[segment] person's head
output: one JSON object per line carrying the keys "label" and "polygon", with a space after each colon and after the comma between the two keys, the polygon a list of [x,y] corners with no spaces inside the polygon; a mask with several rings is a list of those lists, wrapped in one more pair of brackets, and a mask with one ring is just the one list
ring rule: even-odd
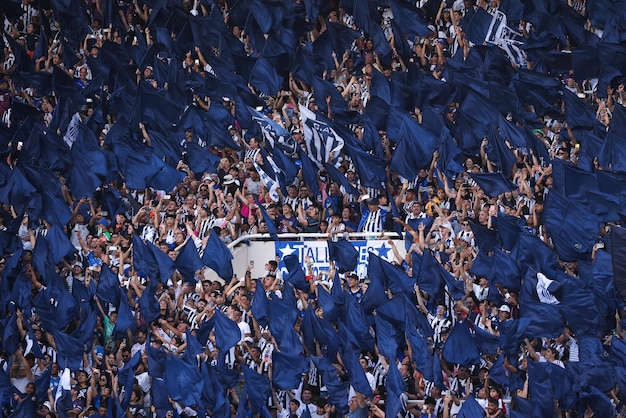
{"label": "person's head", "polygon": [[219,306],[221,306],[225,304],[226,299],[222,291],[218,290],[216,290],[215,293],[215,304]]}
{"label": "person's head", "polygon": [[84,370],[81,370],[77,371],[75,376],[78,383],[83,383],[87,381],[88,377],[88,375],[86,371]]}
{"label": "person's head", "polygon": [[443,237],[449,237],[451,233],[451,226],[450,224],[446,222],[446,223],[440,225],[438,229],[442,236]]}
{"label": "person's head", "polygon": [[29,382],[26,387],[25,390],[26,395],[30,397],[34,396],[36,392],[36,387],[34,382]]}
{"label": "person's head", "polygon": [[359,406],[358,403],[357,397],[355,396],[351,398],[349,402],[349,408],[350,412],[353,412],[357,410]]}
{"label": "person's head", "polygon": [[291,399],[289,403],[289,408],[291,413],[294,415],[300,406],[300,402],[296,399]]}
{"label": "person's head", "polygon": [[507,305],[503,305],[499,308],[498,312],[498,316],[500,321],[506,321],[510,316],[510,307]]}
{"label": "person's head", "polygon": [[180,229],[176,229],[174,234],[175,242],[178,245],[182,244],[185,240],[185,236],[182,230]]}
{"label": "person's head", "polygon": [[461,366],[458,370],[458,375],[459,379],[464,380],[468,378],[470,374],[468,368],[464,366]]}
{"label": "person's head", "polygon": [[552,362],[553,361],[558,360],[559,356],[559,354],[557,350],[553,347],[547,347],[545,350],[544,356],[547,360]]}
{"label": "person's head", "polygon": [[489,397],[493,399],[493,398],[497,399],[500,398],[500,392],[498,387],[493,385],[489,387]]}
{"label": "person's head", "polygon": [[403,363],[400,367],[399,371],[401,376],[404,378],[408,378],[411,373],[411,369],[409,364],[407,364]]}
{"label": "person's head", "polygon": [[466,300],[467,306],[470,310],[472,310],[478,308],[479,304],[477,298],[473,293],[472,291]]}
{"label": "person's head", "polygon": [[241,322],[242,316],[242,311],[238,308],[233,308],[232,311],[232,320],[237,323]]}
{"label": "person's head", "polygon": [[82,274],[83,270],[83,266],[81,262],[77,261],[73,263],[72,268],[72,272],[74,276],[79,276]]}
{"label": "person's head", "polygon": [[137,404],[141,398],[142,396],[141,391],[142,390],[137,387],[134,387],[130,394],[130,400],[131,404]]}
{"label": "person's head", "polygon": [[423,405],[425,410],[429,414],[433,412],[435,408],[436,404],[436,403],[435,399],[431,397],[427,397],[424,401]]}
{"label": "person's head", "polygon": [[138,330],[136,335],[137,341],[139,344],[143,344],[146,342],[147,336],[146,331],[144,330]]}
{"label": "person's head", "polygon": [[307,208],[306,212],[309,217],[314,218],[318,218],[319,214],[319,210],[316,206],[312,205],[311,205]]}
{"label": "person's head", "polygon": [[103,417],[107,417],[108,415],[108,401],[103,401],[105,402],[100,402],[98,409],[98,416]]}
{"label": "person's head", "polygon": [[316,411],[318,415],[325,415],[324,409],[327,403],[325,399],[321,398],[317,398],[314,403],[317,408],[317,411]]}
{"label": "person's head", "polygon": [[495,414],[498,410],[499,408],[498,404],[498,400],[493,398],[489,398],[491,399],[488,399],[487,410],[487,412],[491,415]]}
{"label": "person's head", "polygon": [[354,288],[354,287],[358,286],[359,279],[357,275],[353,273],[354,274],[349,275],[348,278],[348,284],[350,288]]}
{"label": "person's head", "polygon": [[437,304],[436,313],[438,316],[442,316],[445,315],[446,309],[445,303],[442,301],[441,301]]}
{"label": "person's head", "polygon": [[299,144],[303,142],[304,140],[304,136],[303,132],[299,129],[297,127],[292,133],[292,135],[295,141]]}
{"label": "person's head", "polygon": [[309,403],[312,401],[312,394],[311,390],[307,388],[302,391],[302,395],[301,398],[303,402],[308,404]]}

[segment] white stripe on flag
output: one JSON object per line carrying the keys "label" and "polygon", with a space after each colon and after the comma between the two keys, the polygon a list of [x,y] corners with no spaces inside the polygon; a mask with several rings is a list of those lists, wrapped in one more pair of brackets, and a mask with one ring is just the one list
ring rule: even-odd
{"label": "white stripe on flag", "polygon": [[253,165],[259,174],[261,179],[265,185],[268,189],[271,198],[274,202],[278,202],[280,200],[278,192],[279,185],[277,181],[273,180],[270,176],[266,174],[264,170],[258,165],[256,161],[253,161]]}

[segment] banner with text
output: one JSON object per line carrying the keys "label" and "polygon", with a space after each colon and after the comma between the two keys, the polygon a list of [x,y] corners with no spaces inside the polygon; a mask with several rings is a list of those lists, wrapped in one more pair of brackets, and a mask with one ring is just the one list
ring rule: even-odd
{"label": "banner with text", "polygon": [[[312,263],[312,267],[313,275],[317,277],[320,273],[327,274],[330,269],[330,262],[328,254],[328,246],[325,240],[318,241],[303,241],[275,242],[276,255],[282,260],[284,256],[296,253],[304,269],[309,261]],[[368,253],[371,251],[385,260],[390,262],[395,259],[392,247],[387,240],[360,240],[351,242],[359,253],[358,265],[356,272],[359,277],[364,278],[367,274],[368,258]],[[284,275],[287,271],[284,264],[280,260],[279,268]]]}

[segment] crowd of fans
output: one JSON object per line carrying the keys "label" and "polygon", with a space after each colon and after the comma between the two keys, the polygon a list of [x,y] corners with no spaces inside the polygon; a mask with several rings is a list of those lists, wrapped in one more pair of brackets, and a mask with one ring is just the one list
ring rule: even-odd
{"label": "crowd of fans", "polygon": [[[509,176],[517,189],[489,198],[468,174],[496,171],[488,140],[483,140],[477,155],[464,155],[463,171],[452,178],[438,168],[438,151],[415,178],[406,179],[387,167],[388,181],[379,189],[361,186],[353,161],[344,152],[329,159],[359,194],[351,194],[322,169],[315,189],[299,174],[292,184],[281,185],[277,202],[258,169],[268,145],[262,138],[248,138],[236,116],[236,99],[223,97],[220,103],[232,113],[228,135],[240,149],[212,146],[210,151],[220,160],[215,172],[192,173],[185,147],[190,141],[206,148],[205,140],[190,126],[177,144],[182,159],[176,167],[187,175],[173,190],[131,189],[120,181],[102,185],[119,193],[123,208],[116,214],[108,213],[102,199],[104,186],[89,198],[77,199],[61,177],[63,198],[72,211],[71,221],[63,228],[76,252],[56,266],[56,272],[82,311],[64,332],[75,330],[89,308],[98,312],[91,349],[84,350],[80,368],[71,371],[71,408],[57,401],[64,383],[55,338],[32,305],[5,299],[2,307],[3,329],[15,322],[19,342],[13,353],[8,348],[8,331],[4,332],[1,365],[11,384],[1,387],[3,416],[29,416],[22,404],[32,402],[33,417],[203,416],[205,406],[185,404],[170,397],[168,406],[155,402],[149,350],[156,349],[181,358],[190,345],[187,340],[219,311],[237,324],[241,333],[240,342],[222,360],[213,331],[195,362],[212,368],[222,361],[228,370],[240,372],[237,385],[218,388],[229,404],[228,415],[247,414],[243,365],[272,378],[272,352],[280,349],[270,329],[261,325],[251,309],[258,291],[264,291],[268,299],[295,299],[298,311],[297,332],[309,306],[320,320],[328,322],[318,299],[318,293],[339,285],[360,303],[372,278],[362,279],[348,271],[337,282],[320,281],[307,270],[308,289],[294,290],[282,277],[276,260],[269,260],[261,277],[252,277],[250,265],[243,279],[209,280],[199,271],[197,284],[177,272],[161,280],[153,291],[160,310],[156,321],[145,321],[139,301],[153,279],[133,267],[132,235],[154,244],[174,261],[190,239],[201,253],[212,250],[206,245],[213,231],[226,245],[243,236],[270,233],[328,233],[328,240],[356,232],[372,233],[372,237],[401,229],[412,239],[405,258],[396,253],[394,264],[411,274],[411,254],[429,252],[466,290],[458,301],[447,293],[439,301],[416,285],[411,300],[432,327],[428,350],[440,359],[439,379],[426,381],[404,340],[397,358],[386,358],[376,350],[361,351],[359,360],[372,393],[350,390],[347,417],[384,417],[388,404],[386,382],[389,368],[397,368],[404,382],[402,415],[422,417],[455,417],[469,397],[475,399],[488,417],[512,416],[510,398],[530,399],[528,363],[548,362],[565,369],[579,361],[577,337],[567,324],[560,336],[524,339],[515,354],[497,363],[507,376],[517,376],[517,387],[489,380],[497,355],[484,353],[477,365],[460,365],[446,361],[441,352],[451,332],[458,324],[499,337],[502,323],[520,319],[520,292],[494,285],[471,269],[479,251],[472,225],[494,229],[498,216],[510,215],[523,222],[523,230],[554,248],[543,221],[543,203],[552,186],[552,165],[527,149],[512,149],[516,161]],[[44,1],[23,0],[17,17],[4,20],[4,50],[0,84],[0,114],[7,130],[15,121],[15,104],[30,106],[42,114],[45,130],[53,120],[59,101],[55,92],[43,96],[34,88],[15,88],[17,48],[23,47],[39,72],[65,71],[81,90],[91,86],[100,49],[105,42],[132,44],[142,37],[149,46],[155,39],[148,26],[153,10],[150,2],[115,2],[121,26],[102,27],[104,1],[87,2],[87,19],[91,29],[79,49],[73,67],[66,65],[57,16]],[[382,28],[393,52],[391,63],[383,63],[372,39],[361,36],[346,50],[332,53],[336,67],[324,74],[348,103],[346,110],[362,113],[369,103],[373,71],[388,77],[415,64],[428,76],[441,81],[446,61],[473,48],[458,24],[468,11],[478,7],[495,14],[501,1],[442,1],[435,15],[428,15],[432,36],[407,40],[412,59],[405,63],[394,44],[391,8],[381,6]],[[1,262],[3,290],[10,292],[16,280],[32,281],[32,292],[24,298],[34,300],[52,281],[32,263],[34,250],[51,228],[48,220],[30,219],[5,202],[0,209],[3,231],[17,219],[21,250],[4,253]],[[332,401],[320,369],[312,365],[294,390],[273,389],[265,404],[276,417],[337,417],[343,413]],[[331,97],[318,97],[306,83],[290,75],[284,89],[272,97],[250,89],[265,100],[259,111],[289,132],[298,148],[307,151],[300,106],[316,112],[320,101],[330,104]],[[542,128],[533,131],[553,159],[577,163],[581,143],[563,119],[541,115]],[[136,332],[114,331],[121,308],[92,293],[105,269],[115,272],[136,323]],[[615,108],[623,105],[624,84],[608,88],[606,100],[598,99],[570,73],[562,79],[562,88],[575,93],[597,109],[597,121],[608,128]],[[178,60],[185,73],[214,78],[216,71],[198,47],[182,56],[163,56],[164,63]],[[307,35],[312,41],[325,32],[328,21],[356,29],[353,16],[339,3],[319,15]],[[229,26],[229,2],[181,2],[181,9],[194,16],[209,16],[215,9]],[[137,69],[135,81],[163,91],[171,87],[150,64]],[[108,93],[101,89],[97,100],[89,99],[72,120],[84,124],[97,110],[96,101],[106,101]],[[131,386],[122,381],[119,373],[137,352],[142,354]],[[556,403],[554,410],[558,416],[592,416],[592,406],[568,409]],[[605,391],[615,416],[625,416],[619,389]],[[24,144],[8,142],[7,165],[16,167]],[[614,333],[602,336],[605,345],[622,338],[621,309],[616,311]],[[234,24],[228,28],[250,54],[254,50],[247,33]],[[392,157],[395,143],[381,130],[378,137],[388,164]],[[99,133],[100,147],[107,149],[106,137],[115,121],[109,113]],[[208,111],[213,100],[194,93],[190,106]],[[331,360],[342,380],[350,380],[342,357]],[[140,122],[135,130],[150,147],[152,131]],[[573,278],[579,274],[576,262],[560,262],[561,269]],[[441,113],[453,124],[459,104],[453,101]],[[575,1],[568,5],[584,16],[585,2]],[[419,123],[426,117],[417,107],[409,115]],[[522,21],[519,28],[525,36],[536,29]],[[50,33],[42,52],[37,50],[45,31]],[[353,126],[356,139],[363,139],[362,126]],[[318,353],[305,353],[319,356],[327,347],[317,340]],[[69,147],[72,136],[59,129]],[[592,257],[605,246],[595,245]],[[431,2],[417,1],[418,8]]]}

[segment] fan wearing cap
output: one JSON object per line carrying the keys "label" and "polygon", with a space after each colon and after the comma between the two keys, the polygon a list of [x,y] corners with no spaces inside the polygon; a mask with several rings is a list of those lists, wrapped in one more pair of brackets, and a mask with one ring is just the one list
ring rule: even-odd
{"label": "fan wearing cap", "polygon": [[72,293],[74,286],[77,282],[84,282],[83,269],[83,264],[79,261],[75,261],[71,267],[71,271],[67,274],[65,278],[68,291]]}
{"label": "fan wearing cap", "polygon": [[230,194],[234,196],[240,185],[239,180],[235,178],[232,174],[226,174],[223,179],[222,184],[222,189],[225,195],[226,195]]}
{"label": "fan wearing cap", "polygon": [[187,144],[194,142],[201,147],[206,147],[205,141],[203,141],[196,133],[194,127],[190,126],[186,126],[185,131],[184,138],[180,142],[180,146],[183,150],[183,154],[187,152]]}
{"label": "fan wearing cap", "polygon": [[[143,80],[147,82],[152,84],[155,80],[154,79],[154,70],[152,66],[149,65],[144,68],[143,73]],[[153,86],[156,87],[155,84],[154,82]]]}
{"label": "fan wearing cap", "polygon": [[384,228],[385,219],[387,211],[379,206],[379,198],[374,198],[368,199],[367,196],[361,196],[360,200],[361,202],[361,209],[362,217],[358,229],[360,232],[377,233],[383,232]]}
{"label": "fan wearing cap", "polygon": [[440,215],[433,224],[430,232],[428,236],[427,244],[433,246],[435,251],[439,253],[441,257],[441,262],[444,263],[448,261],[450,256],[455,250],[454,237],[454,233],[451,225],[448,221],[444,221]]}

